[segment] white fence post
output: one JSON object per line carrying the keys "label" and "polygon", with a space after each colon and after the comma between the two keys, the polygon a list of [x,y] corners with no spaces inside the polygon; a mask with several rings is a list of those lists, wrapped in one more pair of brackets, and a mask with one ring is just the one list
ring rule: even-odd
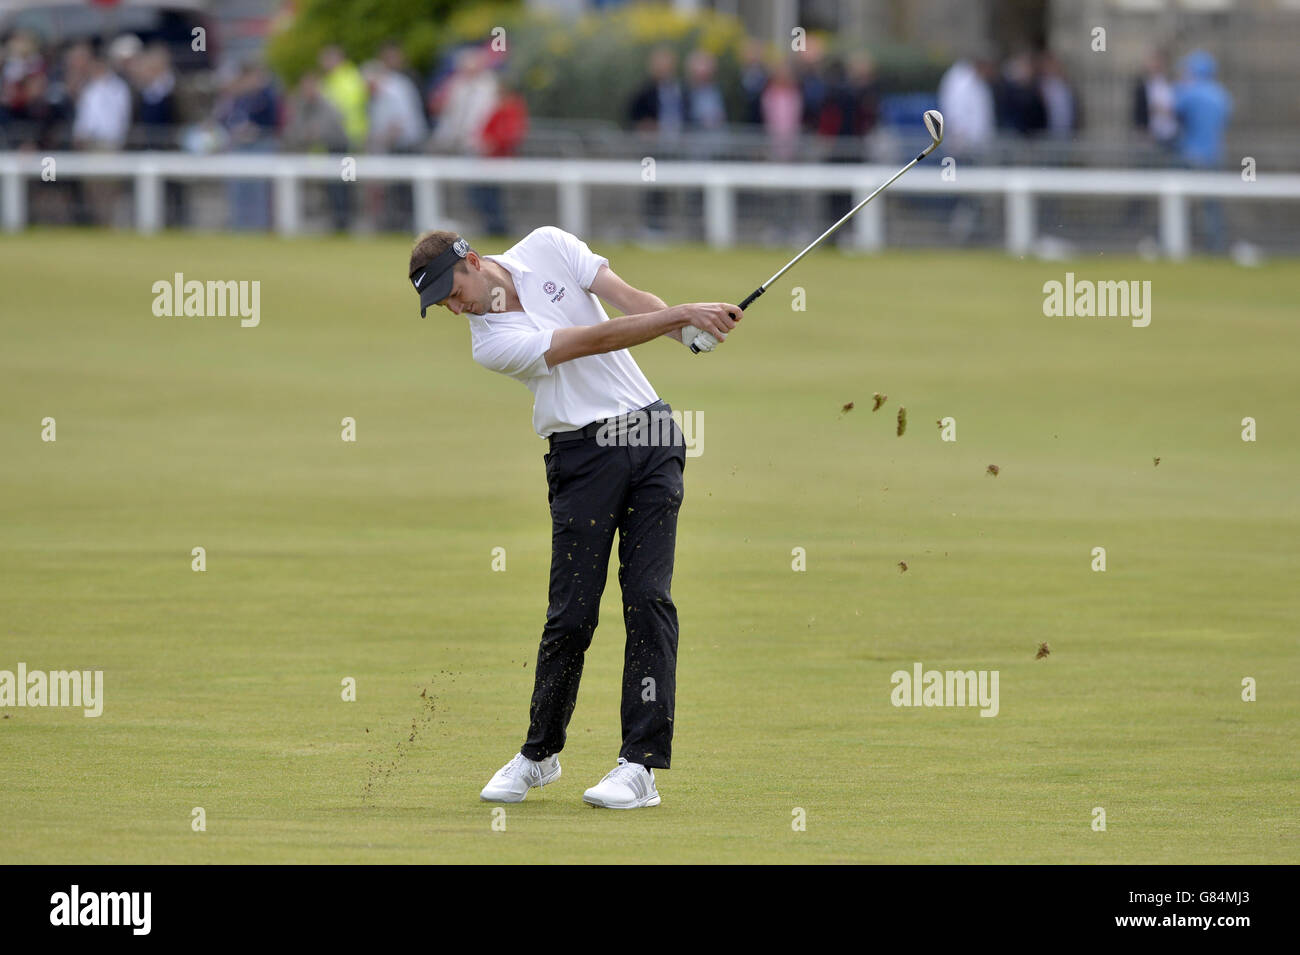
{"label": "white fence post", "polygon": [[1006,245],[1008,253],[1017,256],[1027,254],[1033,246],[1035,230],[1035,196],[1029,190],[1023,180],[1013,179],[1007,186],[1005,201],[1005,213]]}
{"label": "white fence post", "polygon": [[[882,194],[862,208],[853,219],[854,237],[855,246],[861,251],[876,252],[883,248],[885,243],[885,207],[886,195]],[[852,200],[855,206],[866,198],[877,186],[864,184],[856,189]]]}
{"label": "white fence post", "polygon": [[277,170],[274,180],[274,218],[276,231],[283,236],[297,235],[301,228],[301,193],[300,182],[294,171],[286,165]]}
{"label": "white fence post", "polygon": [[577,236],[583,236],[586,231],[586,222],[587,218],[585,185],[578,174],[572,174],[564,177],[559,183],[559,215],[561,228]]}
{"label": "white fence post", "polygon": [[442,220],[442,213],[439,192],[439,182],[431,176],[421,175],[412,180],[414,221],[416,234],[438,227]]}
{"label": "white fence post", "polygon": [[1179,260],[1186,258],[1190,249],[1190,225],[1188,211],[1188,198],[1176,184],[1166,184],[1161,188],[1159,208],[1159,228],[1161,245],[1164,252],[1170,259]]}
{"label": "white fence post", "polygon": [[735,209],[734,192],[730,184],[724,179],[714,178],[705,185],[705,229],[707,240],[710,246],[716,248],[729,248],[735,244]]}
{"label": "white fence post", "polygon": [[135,222],[137,231],[143,234],[154,234],[162,227],[162,185],[157,167],[150,163],[143,163],[136,172],[134,179],[134,196]]}
{"label": "white fence post", "polygon": [[8,232],[19,232],[26,226],[26,185],[25,178],[16,162],[4,165],[0,184],[0,203],[3,207],[3,229]]}

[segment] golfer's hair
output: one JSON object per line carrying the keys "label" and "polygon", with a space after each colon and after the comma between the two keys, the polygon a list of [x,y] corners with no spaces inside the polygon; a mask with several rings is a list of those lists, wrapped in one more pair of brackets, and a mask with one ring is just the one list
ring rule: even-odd
{"label": "golfer's hair", "polygon": [[[432,230],[419,235],[411,252],[408,276],[414,276],[415,272],[426,265],[449,248],[458,237],[456,233],[443,230]],[[456,264],[456,269],[464,270],[464,261],[462,260]]]}

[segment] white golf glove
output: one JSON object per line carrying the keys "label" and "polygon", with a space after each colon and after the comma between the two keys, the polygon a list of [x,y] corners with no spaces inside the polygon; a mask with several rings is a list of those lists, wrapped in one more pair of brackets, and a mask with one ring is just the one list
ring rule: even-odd
{"label": "white golf glove", "polygon": [[700,352],[708,352],[714,350],[719,343],[712,335],[693,326],[685,326],[682,331],[682,343],[689,348],[693,343]]}

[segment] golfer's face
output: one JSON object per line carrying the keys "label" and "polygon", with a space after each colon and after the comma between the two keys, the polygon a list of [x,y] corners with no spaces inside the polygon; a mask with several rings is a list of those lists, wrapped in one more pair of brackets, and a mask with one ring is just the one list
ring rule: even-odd
{"label": "golfer's face", "polygon": [[489,291],[486,287],[486,279],[480,271],[467,263],[464,269],[455,269],[453,273],[454,279],[451,294],[439,304],[448,309],[456,315],[460,315],[466,312],[481,315],[489,310],[490,298]]}

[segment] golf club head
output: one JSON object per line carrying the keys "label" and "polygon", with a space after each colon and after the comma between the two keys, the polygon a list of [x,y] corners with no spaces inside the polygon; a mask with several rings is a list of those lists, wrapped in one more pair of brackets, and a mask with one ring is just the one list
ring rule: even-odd
{"label": "golf club head", "polygon": [[938,110],[930,109],[923,114],[923,121],[932,139],[931,150],[943,142],[944,122],[942,114]]}

